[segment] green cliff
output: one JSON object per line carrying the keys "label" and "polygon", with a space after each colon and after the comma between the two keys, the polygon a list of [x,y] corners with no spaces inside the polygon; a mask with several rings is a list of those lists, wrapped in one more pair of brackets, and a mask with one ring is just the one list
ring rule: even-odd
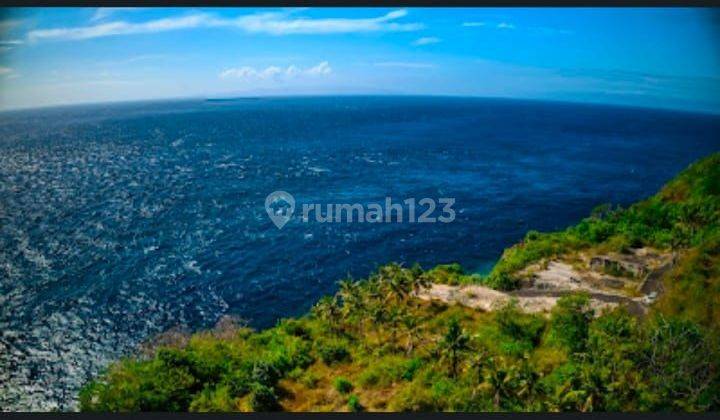
{"label": "green cliff", "polygon": [[[413,410],[428,411],[593,411],[720,410],[720,154],[714,154],[690,166],[654,196],[625,209],[601,206],[580,223],[561,232],[545,233],[529,232],[522,242],[506,250],[488,277],[466,274],[456,265],[440,266],[428,271],[389,264],[365,280],[340,282],[338,293],[321,299],[306,316],[280,321],[276,327],[257,332],[238,325],[196,334],[155,350],[151,356],[126,358],[113,365],[100,377],[86,385],[80,394],[81,409],[103,411],[255,411],[278,410],[305,411]],[[491,311],[417,298],[433,284],[488,286],[508,292],[523,287],[536,272],[555,260],[586,267],[598,255],[634,255],[636,249],[650,249],[659,255],[672,255],[672,264],[656,275],[660,292],[645,312],[634,314],[624,303],[602,309],[593,306],[588,292],[563,294],[548,312],[525,313],[514,298]],[[603,267],[610,278],[633,277],[624,267]]]}

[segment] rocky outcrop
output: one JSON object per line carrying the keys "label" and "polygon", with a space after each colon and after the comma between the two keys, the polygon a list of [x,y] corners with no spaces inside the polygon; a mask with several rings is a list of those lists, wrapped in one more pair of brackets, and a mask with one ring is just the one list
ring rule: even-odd
{"label": "rocky outcrop", "polygon": [[615,258],[603,255],[591,258],[590,263],[590,268],[595,271],[627,276],[642,277],[647,274],[647,269],[641,261],[632,261],[625,258]]}
{"label": "rocky outcrop", "polygon": [[520,308],[528,312],[547,312],[554,306],[558,298],[571,292],[585,292],[590,296],[591,306],[599,309],[626,304],[633,313],[644,313],[660,292],[662,275],[671,268],[674,261],[672,254],[646,248],[633,250],[627,254],[582,255],[570,261],[557,259],[528,267],[519,274],[524,277],[521,289],[510,292],[502,292],[480,285],[455,286],[436,284],[418,293],[419,299],[440,301],[451,304],[458,304],[487,311],[495,309],[515,298]]}

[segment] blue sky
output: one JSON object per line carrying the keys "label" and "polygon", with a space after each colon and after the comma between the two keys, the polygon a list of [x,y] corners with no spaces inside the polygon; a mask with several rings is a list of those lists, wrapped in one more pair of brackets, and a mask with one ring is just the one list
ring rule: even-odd
{"label": "blue sky", "polygon": [[4,9],[0,14],[0,109],[75,103],[183,97],[217,97],[238,95],[351,94],[435,94],[563,100],[720,112],[720,15],[708,9],[641,9],[581,8],[573,9],[477,8],[473,9],[365,8],[281,9],[76,8]]}

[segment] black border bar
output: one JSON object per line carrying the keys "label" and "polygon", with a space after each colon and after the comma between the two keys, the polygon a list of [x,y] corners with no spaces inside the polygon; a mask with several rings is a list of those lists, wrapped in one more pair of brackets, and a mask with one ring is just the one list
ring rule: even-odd
{"label": "black border bar", "polygon": [[370,412],[350,413],[319,413],[297,412],[249,413],[168,413],[156,412],[134,413],[0,413],[0,419],[68,419],[73,418],[107,420],[143,419],[148,420],[191,420],[200,419],[217,420],[231,417],[240,419],[263,420],[271,419],[284,420],[292,420],[300,418],[330,420],[365,419],[379,419],[426,420],[446,419],[461,420],[505,420],[512,419],[583,420],[648,420],[717,419],[720,413],[695,413],[673,412],[641,413],[594,412],[590,413],[565,412],[561,413],[449,413],[445,412],[429,413],[374,413]]}

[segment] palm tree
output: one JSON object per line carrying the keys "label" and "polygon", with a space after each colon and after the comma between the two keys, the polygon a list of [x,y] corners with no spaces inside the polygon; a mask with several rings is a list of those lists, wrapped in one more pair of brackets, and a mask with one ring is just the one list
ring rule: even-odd
{"label": "palm tree", "polygon": [[338,331],[338,323],[340,312],[336,296],[324,296],[312,307],[312,313],[318,318],[328,323],[328,324],[333,331]]}
{"label": "palm tree", "polygon": [[494,363],[494,359],[489,355],[489,353],[485,347],[481,345],[479,350],[475,350],[474,366],[477,371],[477,378],[478,384],[482,384],[485,379],[484,372],[486,367],[491,365]]}
{"label": "palm tree", "polygon": [[515,395],[521,400],[530,402],[535,397],[535,388],[537,383],[540,378],[540,374],[538,372],[529,361],[529,355],[525,354],[519,367],[515,372],[516,381],[515,388],[516,388]]}
{"label": "palm tree", "polygon": [[510,393],[509,389],[511,380],[511,376],[509,370],[503,368],[497,365],[493,357],[488,359],[487,369],[488,373],[485,381],[490,385],[493,392],[493,401],[496,410],[500,408],[501,401],[503,397],[507,397]]}
{"label": "palm tree", "polygon": [[411,313],[406,313],[402,319],[402,323],[406,330],[407,338],[406,354],[409,355],[411,354],[414,348],[416,340],[420,335],[418,326],[419,327],[420,323],[418,318]]}
{"label": "palm tree", "polygon": [[363,306],[362,297],[359,283],[351,280],[350,278],[339,282],[339,289],[338,294],[342,301],[342,308],[343,318],[348,319],[362,310]]}
{"label": "palm tree", "polygon": [[399,306],[395,305],[391,305],[388,310],[385,311],[387,326],[390,332],[390,342],[395,347],[397,340],[398,336],[398,332],[400,329],[400,325],[402,324],[405,317],[405,311]]}
{"label": "palm tree", "polygon": [[411,290],[413,279],[410,271],[404,268],[400,265],[396,263],[392,263],[380,268],[378,275],[380,283],[388,287],[386,298],[388,300],[396,299],[402,301],[406,300]]}
{"label": "palm tree", "polygon": [[458,365],[461,354],[469,349],[469,337],[461,328],[457,319],[453,318],[450,322],[448,330],[443,339],[441,344],[442,346],[441,351],[450,359],[451,369],[451,376],[456,379]]}

